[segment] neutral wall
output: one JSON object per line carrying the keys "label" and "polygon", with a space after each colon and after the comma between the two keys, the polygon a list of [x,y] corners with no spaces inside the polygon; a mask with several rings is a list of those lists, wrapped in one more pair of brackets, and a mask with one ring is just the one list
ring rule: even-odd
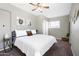
{"label": "neutral wall", "polygon": [[74,22],[71,20],[74,20],[74,14],[76,10],[79,10],[79,4],[72,4],[72,7],[70,17],[71,22],[70,31],[70,41],[72,50],[74,55],[75,55],[79,56],[79,19],[77,19],[77,20],[74,25]]}
{"label": "neutral wall", "polygon": [[27,29],[28,27],[27,25],[26,27],[27,23],[27,21],[25,25],[25,26],[19,26],[17,24],[17,16],[21,18],[24,18],[26,20],[31,20],[32,24],[31,28],[34,28],[35,30],[36,23],[35,25],[36,18],[37,17],[25,11],[15,7],[9,4],[5,3],[2,4],[0,4],[0,8],[3,9],[7,10],[11,12],[11,28],[12,30],[17,29]]}
{"label": "neutral wall", "polygon": [[49,22],[54,21],[60,21],[60,28],[49,28],[48,30],[48,34],[51,35],[55,36],[57,39],[61,39],[61,37],[66,36],[67,33],[69,33],[69,15],[65,16],[63,16],[52,18],[51,18],[48,20]]}
{"label": "neutral wall", "polygon": [[43,20],[49,21],[48,20],[48,18],[42,15],[38,15],[40,16],[37,16],[36,25],[37,23],[36,27],[38,31],[38,34],[43,34],[43,29],[44,31],[43,26]]}
{"label": "neutral wall", "polygon": [[59,39],[64,36],[66,36],[67,33],[69,33],[69,15],[62,16],[58,17],[50,18],[45,18],[47,17],[40,15],[42,16],[38,16],[37,18],[37,22],[35,23],[37,23],[37,27],[36,28],[38,29],[38,33],[43,34],[43,20],[47,20],[48,22],[55,21],[59,20],[60,22],[60,28],[59,29],[53,28],[55,29],[50,28],[52,29],[48,29],[48,35],[50,35],[54,36],[58,39]]}
{"label": "neutral wall", "polygon": [[[26,29],[30,28],[35,29],[35,25],[37,25],[35,23],[36,17],[28,13],[27,13],[24,11],[18,8],[14,7],[12,13],[12,30],[17,29]],[[17,17],[16,19],[17,16],[25,19],[25,26],[18,26],[17,23]],[[29,19],[31,22],[31,27],[27,26],[28,25],[27,22]]]}
{"label": "neutral wall", "polygon": [[[0,3],[0,9],[3,9],[8,11],[11,12],[11,20],[10,18],[11,26],[11,31],[13,31],[15,29],[30,29],[28,28],[32,29],[36,29],[36,23],[37,17],[25,11],[15,7],[7,3]],[[24,18],[25,20],[25,25],[23,26],[18,26],[17,23],[17,16],[21,18]],[[31,22],[32,27],[31,25],[31,27],[27,26],[27,21],[30,20]],[[0,48],[4,48],[1,46],[3,45],[1,40],[0,43]],[[6,19],[6,21],[7,21],[7,20]],[[1,34],[1,33],[0,32],[0,34]]]}

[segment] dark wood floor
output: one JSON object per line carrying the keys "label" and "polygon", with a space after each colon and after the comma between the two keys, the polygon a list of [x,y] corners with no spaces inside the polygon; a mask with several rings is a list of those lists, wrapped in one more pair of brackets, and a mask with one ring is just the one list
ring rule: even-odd
{"label": "dark wood floor", "polygon": [[[59,42],[55,44],[43,55],[46,56],[73,56],[70,46],[71,45],[67,42],[63,41],[57,41]],[[0,56],[25,56],[25,54],[20,51],[17,47],[15,47],[11,50],[7,49],[6,54],[4,51],[0,51]]]}
{"label": "dark wood floor", "polygon": [[55,44],[48,50],[50,51],[48,51],[43,55],[48,56],[73,56],[70,45],[68,42],[64,41],[57,41],[59,42]]}

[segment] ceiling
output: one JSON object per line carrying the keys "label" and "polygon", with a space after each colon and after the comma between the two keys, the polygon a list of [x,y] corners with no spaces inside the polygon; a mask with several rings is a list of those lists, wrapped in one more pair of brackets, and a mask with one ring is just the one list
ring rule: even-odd
{"label": "ceiling", "polygon": [[43,12],[41,13],[37,11],[32,11],[33,7],[33,6],[28,3],[11,3],[11,5],[15,6],[24,10],[25,10],[25,11],[37,16],[39,15],[43,15],[49,18],[62,16],[69,15],[70,14],[71,6],[73,4],[69,3],[48,3],[49,7],[49,9],[43,9]]}

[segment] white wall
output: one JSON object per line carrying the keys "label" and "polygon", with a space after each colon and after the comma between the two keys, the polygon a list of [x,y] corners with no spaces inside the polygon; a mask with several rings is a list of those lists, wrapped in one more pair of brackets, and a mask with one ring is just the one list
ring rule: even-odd
{"label": "white wall", "polygon": [[43,22],[43,34],[48,35],[48,21],[44,19]]}
{"label": "white wall", "polygon": [[60,21],[60,28],[49,28],[48,30],[48,34],[51,35],[55,36],[57,39],[61,39],[61,37],[66,36],[67,33],[69,33],[69,15],[65,16],[50,18],[48,21],[50,22],[55,21]]}
{"label": "white wall", "polygon": [[[27,22],[25,22],[25,25],[23,26],[18,26],[17,23],[17,16],[18,16],[25,19],[25,21],[27,20],[31,20],[32,26],[30,28],[32,29],[36,29],[36,19],[37,21],[36,16],[33,15],[25,11],[15,7],[7,3],[0,3],[0,9],[3,9],[11,12],[11,20],[10,18],[11,22],[11,31],[13,31],[15,29],[28,29],[29,27],[28,25],[27,27]],[[1,43],[3,42],[1,40],[0,45],[0,49],[2,47],[3,48]],[[6,19],[5,22],[7,21]],[[0,32],[0,34],[1,34],[1,33]]]}
{"label": "white wall", "polygon": [[36,27],[38,31],[39,34],[43,34],[43,16],[38,16],[36,22],[37,23]]}
{"label": "white wall", "polygon": [[[43,24],[43,20],[49,21],[48,20],[48,18],[42,15],[38,16],[37,15],[36,25],[37,23],[36,27],[38,31],[39,34],[43,34],[43,29],[44,31]],[[46,31],[47,31],[47,30],[46,29]]]}
{"label": "white wall", "polygon": [[74,14],[76,10],[79,10],[79,4],[73,4],[72,7],[70,17],[71,22],[70,31],[70,41],[73,53],[75,55],[79,56],[79,19],[77,19],[77,20],[74,25],[74,22],[71,20],[74,20]]}

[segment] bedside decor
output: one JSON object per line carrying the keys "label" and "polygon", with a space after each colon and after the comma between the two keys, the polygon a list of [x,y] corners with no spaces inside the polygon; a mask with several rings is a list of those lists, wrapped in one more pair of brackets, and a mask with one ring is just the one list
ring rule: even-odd
{"label": "bedside decor", "polygon": [[12,46],[11,41],[11,37],[7,34],[6,33],[3,37],[3,47],[5,52],[6,52],[6,48],[8,48],[8,46],[11,50]]}
{"label": "bedside decor", "polygon": [[6,33],[4,36],[5,39],[8,39],[9,37],[8,33],[7,35]]}

